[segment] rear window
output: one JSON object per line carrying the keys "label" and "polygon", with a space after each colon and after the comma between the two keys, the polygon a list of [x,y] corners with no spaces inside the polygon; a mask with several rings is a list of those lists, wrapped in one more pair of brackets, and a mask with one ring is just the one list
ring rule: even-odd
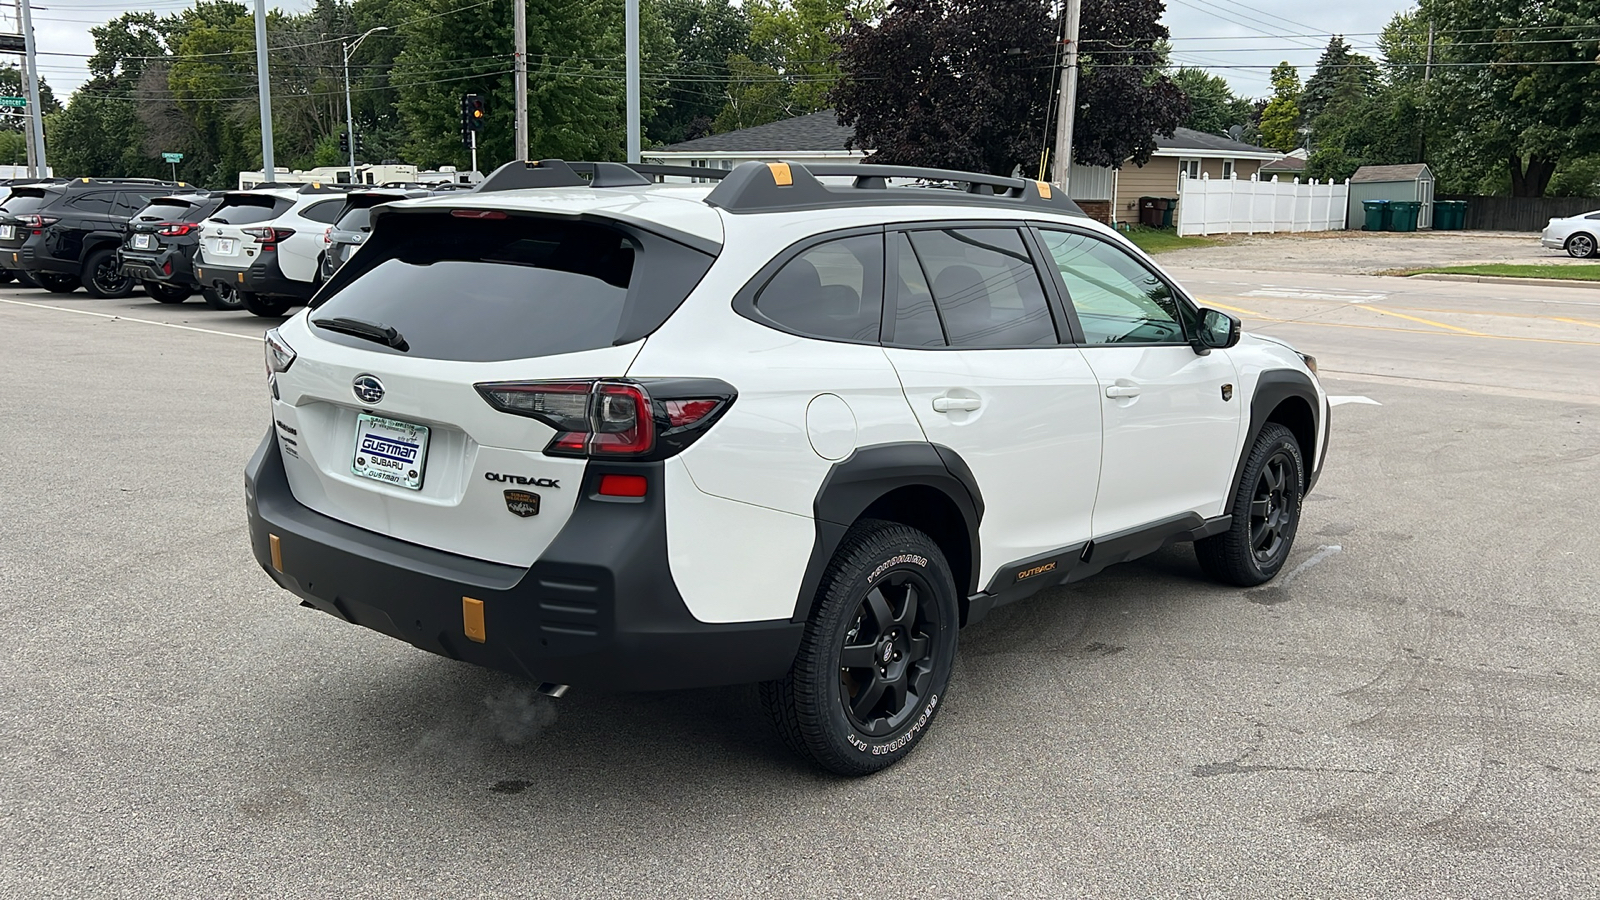
{"label": "rear window", "polygon": [[56,192],[25,188],[16,190],[10,195],[0,207],[7,213],[14,215],[21,215],[34,213],[50,205],[56,196]]}
{"label": "rear window", "polygon": [[138,211],[131,219],[135,222],[192,222],[205,218],[208,211],[216,205],[216,201],[201,199],[192,202],[179,199],[163,199],[151,203]]}
{"label": "rear window", "polygon": [[[340,316],[396,328],[408,344],[407,356],[468,361],[493,361],[570,353],[628,343],[646,337],[668,318],[708,270],[715,257],[631,226],[526,216],[497,220],[456,218],[445,211],[380,215],[373,238],[326,287],[311,322]],[[398,352],[380,344],[319,328],[323,339],[380,352]]]}
{"label": "rear window", "polygon": [[292,199],[261,195],[237,195],[226,197],[211,218],[224,224],[241,225],[263,222],[277,217],[287,211],[293,204]]}
{"label": "rear window", "polygon": [[336,230],[355,232],[359,231],[364,232],[370,230],[372,210],[370,207],[361,207],[346,210],[339,218],[335,226]]}

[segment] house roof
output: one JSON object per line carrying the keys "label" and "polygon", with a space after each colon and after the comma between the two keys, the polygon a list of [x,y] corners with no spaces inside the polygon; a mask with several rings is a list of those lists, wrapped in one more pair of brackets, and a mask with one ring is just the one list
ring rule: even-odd
{"label": "house roof", "polygon": [[1357,169],[1350,179],[1351,183],[1389,182],[1398,182],[1413,181],[1423,176],[1432,177],[1426,164],[1413,164],[1370,166],[1364,166]]}
{"label": "house roof", "polygon": [[766,153],[788,153],[812,151],[838,152],[847,150],[846,144],[854,134],[854,128],[839,125],[833,109],[813,113],[739,130],[717,134],[656,148],[645,152]]}
{"label": "house roof", "polygon": [[1157,136],[1158,152],[1165,152],[1168,156],[1173,151],[1189,150],[1219,152],[1235,152],[1243,154],[1264,154],[1272,156],[1280,155],[1278,151],[1248,144],[1226,137],[1186,128],[1179,127],[1171,137]]}
{"label": "house roof", "polygon": [[1300,157],[1287,156],[1268,162],[1261,167],[1261,172],[1275,172],[1286,171],[1299,172],[1305,169],[1307,160]]}

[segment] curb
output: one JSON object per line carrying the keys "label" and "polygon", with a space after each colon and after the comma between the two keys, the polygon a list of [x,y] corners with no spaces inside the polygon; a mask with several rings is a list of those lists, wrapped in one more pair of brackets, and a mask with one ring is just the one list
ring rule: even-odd
{"label": "curb", "polygon": [[1413,279],[1443,281],[1525,285],[1559,287],[1574,287],[1600,289],[1600,280],[1588,280],[1537,278],[1441,273],[1422,273],[1403,277]]}

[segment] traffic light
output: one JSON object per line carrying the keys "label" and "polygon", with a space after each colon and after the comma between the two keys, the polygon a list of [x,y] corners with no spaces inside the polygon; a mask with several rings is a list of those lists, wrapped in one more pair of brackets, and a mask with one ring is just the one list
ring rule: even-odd
{"label": "traffic light", "polygon": [[461,105],[462,123],[463,131],[482,131],[486,114],[484,102],[481,96],[476,94],[467,94],[462,97]]}
{"label": "traffic light", "polygon": [[339,137],[340,143],[340,152],[347,155],[350,151],[350,137],[348,132],[342,132]]}
{"label": "traffic light", "polygon": [[355,150],[357,154],[364,152],[364,133],[355,133]]}

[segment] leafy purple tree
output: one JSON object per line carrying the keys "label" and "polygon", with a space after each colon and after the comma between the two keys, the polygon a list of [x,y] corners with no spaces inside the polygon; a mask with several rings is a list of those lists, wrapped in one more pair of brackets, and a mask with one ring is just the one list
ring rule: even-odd
{"label": "leafy purple tree", "polygon": [[[1038,167],[1056,102],[1058,21],[1052,4],[1043,0],[895,0],[877,23],[855,19],[841,40],[838,58],[844,77],[829,94],[842,123],[856,128],[851,146],[872,149],[874,162],[952,168],[1009,175],[1018,165],[1031,174]],[[1143,164],[1155,149],[1157,134],[1170,135],[1188,111],[1186,96],[1160,72],[1164,62],[1158,44],[1168,33],[1159,23],[1162,0],[1084,0],[1080,38],[1083,45],[1074,157],[1084,164],[1120,166],[1127,158]]]}

